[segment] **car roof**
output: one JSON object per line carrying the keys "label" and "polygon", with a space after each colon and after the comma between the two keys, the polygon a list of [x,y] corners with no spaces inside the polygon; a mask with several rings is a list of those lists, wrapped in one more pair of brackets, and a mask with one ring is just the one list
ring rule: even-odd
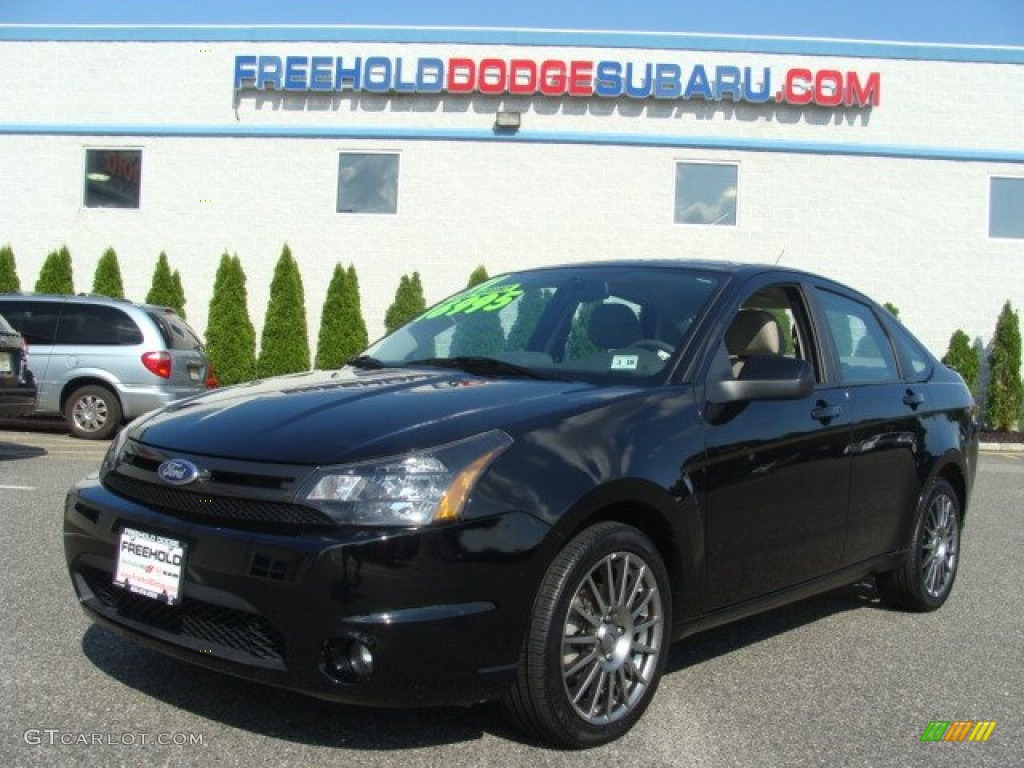
{"label": "car roof", "polygon": [[83,304],[106,304],[124,308],[131,307],[176,314],[176,310],[172,307],[161,305],[135,302],[130,299],[106,296],[99,294],[58,294],[23,292],[14,292],[0,293],[0,297],[31,300],[36,300],[40,299]]}

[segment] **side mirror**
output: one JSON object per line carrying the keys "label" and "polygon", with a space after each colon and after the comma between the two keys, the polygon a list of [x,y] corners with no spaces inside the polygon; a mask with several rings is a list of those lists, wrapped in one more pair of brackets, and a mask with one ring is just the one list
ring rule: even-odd
{"label": "side mirror", "polygon": [[746,359],[738,379],[717,379],[709,381],[707,387],[707,400],[714,404],[724,404],[758,400],[778,400],[803,398],[812,392],[815,382],[813,371],[808,361],[772,355],[756,355]]}

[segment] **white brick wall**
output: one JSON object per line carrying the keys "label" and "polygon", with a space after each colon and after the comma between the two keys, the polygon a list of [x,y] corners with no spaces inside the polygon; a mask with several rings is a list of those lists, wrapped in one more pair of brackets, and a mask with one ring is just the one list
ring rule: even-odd
{"label": "white brick wall", "polygon": [[[0,114],[0,242],[14,248],[23,287],[31,290],[47,252],[66,243],[73,256],[77,290],[89,290],[96,262],[107,246],[117,249],[129,298],[143,299],[161,249],[183,276],[190,322],[202,333],[217,261],[224,250],[239,254],[248,276],[249,307],[259,334],[274,264],[287,241],[304,277],[311,344],[315,344],[327,282],[335,262],[356,264],[371,338],[383,332],[383,315],[402,274],[419,270],[430,302],[461,288],[476,264],[492,272],[581,259],[687,257],[773,262],[819,271],[897,305],[905,322],[939,355],[955,328],[988,341],[1003,301],[1024,306],[1024,241],[987,238],[989,176],[1023,176],[1024,65],[756,54],[424,44],[125,42],[17,42],[0,40],[0,65],[7,76]],[[570,58],[688,62],[882,72],[882,104],[868,113],[748,105],[496,97],[336,96],[320,102],[299,97],[242,98],[236,108],[231,90],[235,53]],[[685,158],[739,163],[739,217],[737,227],[678,226],[672,222],[674,162]],[[335,212],[337,153],[345,149],[401,152],[398,216],[339,215]],[[142,206],[137,210],[81,208],[84,147],[142,147]],[[83,127],[132,132],[132,126],[230,131],[240,126],[458,132],[466,139],[240,138],[227,136],[79,135]],[[587,136],[679,137],[726,146],[737,140],[805,145],[899,147],[922,152],[919,158],[579,143]],[[520,136],[500,141],[488,140],[498,103],[524,112]],[[981,149],[1012,156],[1008,163],[930,159],[928,155]],[[545,141],[525,141],[542,131]]]}

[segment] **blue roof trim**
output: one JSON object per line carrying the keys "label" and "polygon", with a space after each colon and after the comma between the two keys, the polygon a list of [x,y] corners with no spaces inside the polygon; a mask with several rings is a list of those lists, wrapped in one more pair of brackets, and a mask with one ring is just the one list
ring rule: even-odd
{"label": "blue roof trim", "polygon": [[596,133],[521,130],[513,134],[497,133],[487,130],[405,129],[385,128],[218,125],[112,125],[76,124],[60,125],[0,123],[0,135],[107,137],[335,139],[421,141],[493,141],[526,143],[662,147],[804,154],[859,156],[930,160],[1024,164],[1024,150],[975,149],[775,140],[716,137]]}
{"label": "blue roof trim", "polygon": [[141,26],[45,25],[0,25],[0,40],[46,41],[201,42],[321,42],[487,44],[507,45],[655,49],[732,52],[968,62],[1024,64],[1024,47],[982,46],[897,42],[647,32],[575,31],[528,29],[330,26],[187,26],[163,25]]}

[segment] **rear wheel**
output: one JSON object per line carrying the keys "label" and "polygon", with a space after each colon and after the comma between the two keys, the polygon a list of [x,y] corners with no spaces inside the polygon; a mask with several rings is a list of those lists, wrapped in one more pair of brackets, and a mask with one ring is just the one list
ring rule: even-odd
{"label": "rear wheel", "polygon": [[505,711],[519,726],[559,745],[576,748],[597,746],[622,736],[637,722],[655,694],[667,657],[671,619],[670,591],[667,574],[660,555],[649,539],[638,530],[618,523],[601,523],[582,532],[563,549],[550,566],[536,598],[532,618],[515,683],[503,702]]}
{"label": "rear wheel", "polygon": [[950,484],[942,479],[936,479],[929,487],[920,504],[908,553],[903,564],[894,571],[876,576],[876,580],[882,600],[897,609],[923,612],[937,609],[946,601],[953,587],[959,562],[961,513],[959,498]]}
{"label": "rear wheel", "polygon": [[116,395],[106,387],[95,385],[87,385],[74,391],[65,403],[65,416],[72,433],[77,437],[87,439],[103,439],[109,437],[120,425],[122,418],[122,409]]}

